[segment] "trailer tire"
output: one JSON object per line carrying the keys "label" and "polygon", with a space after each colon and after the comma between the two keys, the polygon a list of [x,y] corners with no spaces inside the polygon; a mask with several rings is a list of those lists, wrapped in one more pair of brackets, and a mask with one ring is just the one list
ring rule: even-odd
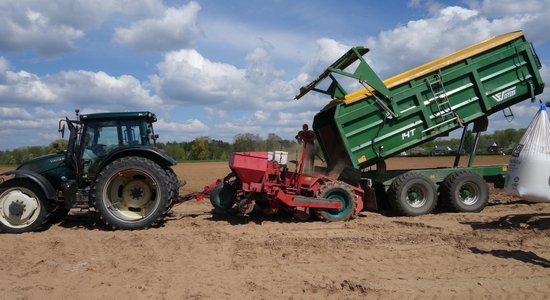
{"label": "trailer tire", "polygon": [[488,202],[489,195],[487,183],[479,174],[468,171],[459,171],[448,175],[440,185],[440,198],[446,208],[456,212],[479,212],[484,209]]}
{"label": "trailer tire", "polygon": [[401,215],[408,216],[415,216],[429,214],[435,207],[437,203],[437,190],[435,184],[427,177],[421,174],[413,172],[407,172],[397,177],[390,186],[387,193],[388,197],[388,202],[395,212]]}
{"label": "trailer tire", "polygon": [[236,191],[234,187],[227,182],[223,182],[216,186],[210,193],[210,201],[213,206],[217,210],[221,212],[226,213],[234,206],[235,202],[235,197]]}
{"label": "trailer tire", "polygon": [[163,219],[170,205],[170,177],[163,168],[151,160],[137,156],[128,156],[115,160],[107,165],[100,173],[97,178],[92,195],[94,199],[95,207],[98,214],[99,223],[111,229],[136,230],[148,228],[159,224]]}
{"label": "trailer tire", "polygon": [[330,222],[339,221],[345,221],[355,217],[355,213],[357,205],[357,198],[354,191],[346,184],[342,182],[328,182],[319,189],[318,198],[333,199],[340,200],[343,204],[343,208],[339,210],[333,209],[316,209],[315,213],[318,218],[324,221]]}
{"label": "trailer tire", "polygon": [[42,226],[46,224],[46,219],[49,212],[49,204],[43,191],[36,183],[28,180],[13,179],[3,183],[0,187],[0,232],[9,233],[21,233],[35,231],[39,230]]}

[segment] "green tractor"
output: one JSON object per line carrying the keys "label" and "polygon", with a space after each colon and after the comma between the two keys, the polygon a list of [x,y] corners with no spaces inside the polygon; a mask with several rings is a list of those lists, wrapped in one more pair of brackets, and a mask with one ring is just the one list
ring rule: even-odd
{"label": "green tractor", "polygon": [[177,162],[154,146],[158,136],[154,134],[153,123],[157,121],[154,113],[146,112],[102,113],[79,115],[76,109],[76,120],[65,119],[59,122],[59,130],[63,135],[67,126],[69,133],[68,150],[26,161],[15,170],[0,174],[0,232],[19,233],[39,230],[47,224],[62,221],[71,208],[94,209],[100,224],[112,229],[131,230],[147,228],[159,224],[178,199],[179,182],[176,175],[171,168]]}

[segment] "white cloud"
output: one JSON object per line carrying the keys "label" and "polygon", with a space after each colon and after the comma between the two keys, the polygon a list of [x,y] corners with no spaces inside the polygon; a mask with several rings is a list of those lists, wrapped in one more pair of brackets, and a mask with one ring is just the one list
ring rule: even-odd
{"label": "white cloud", "polygon": [[116,77],[109,75],[104,72],[74,71],[68,71],[58,74],[46,76],[42,81],[46,82],[65,103],[70,103],[84,105],[91,108],[97,107],[126,110],[153,107],[158,108],[162,102],[160,98],[155,95],[151,95],[150,91],[144,88],[138,80],[132,76],[128,75],[123,75]]}
{"label": "white cloud", "polygon": [[322,38],[316,41],[317,48],[316,48],[312,57],[308,60],[304,66],[301,71],[302,74],[307,75],[308,81],[310,81],[314,79],[330,65],[345,53],[352,47],[336,41],[332,39]]}
{"label": "white cloud", "polygon": [[140,20],[134,23],[128,28],[116,28],[114,39],[118,44],[143,50],[158,50],[165,51],[186,48],[190,48],[194,45],[195,41],[201,34],[197,24],[198,13],[200,10],[200,5],[195,2],[191,2],[178,8],[167,8],[161,18],[151,18]]}
{"label": "white cloud", "polygon": [[287,80],[283,79],[284,72],[273,69],[271,61],[271,54],[269,50],[260,48],[253,51],[246,58],[247,64],[246,68],[239,68],[233,65],[209,60],[195,50],[183,50],[171,52],[165,55],[164,61],[158,64],[158,74],[151,76],[150,80],[159,96],[175,105],[185,105],[205,107],[210,107],[207,112],[211,113],[217,110],[242,110],[253,112],[257,110],[268,111],[302,111],[322,108],[328,101],[313,97],[307,101],[292,101],[300,86],[306,84],[307,75],[301,74],[295,79]]}
{"label": "white cloud", "polygon": [[204,107],[204,109],[207,113],[209,117],[214,118],[225,118],[228,114],[229,113],[225,110],[221,109],[216,109],[212,107],[208,106],[206,107]]}
{"label": "white cloud", "polygon": [[192,119],[188,120],[183,123],[179,122],[174,122],[162,119],[159,119],[156,127],[167,131],[176,132],[180,132],[191,133],[204,131],[209,128],[201,121],[196,119]]}
{"label": "white cloud", "polygon": [[51,104],[60,102],[57,96],[49,86],[43,82],[39,76],[23,71],[14,72],[10,70],[0,71],[0,78],[5,79],[0,82],[0,99],[4,105],[15,104],[34,103]]}
{"label": "white cloud", "polygon": [[187,140],[192,140],[194,137],[206,135],[208,131],[209,127],[201,121],[197,119],[192,119],[186,120],[181,122],[171,121],[161,118],[155,124],[155,133],[159,134],[159,141],[162,142],[176,141]]}
{"label": "white cloud", "polygon": [[264,122],[270,120],[271,120],[271,113],[267,111],[257,110],[254,114],[255,119],[260,122]]}
{"label": "white cloud", "polygon": [[119,110],[154,108],[158,110],[162,108],[167,109],[171,108],[162,105],[162,100],[142,85],[140,81],[130,75],[112,76],[104,72],[76,71],[65,71],[60,73],[42,76],[36,75],[23,70],[17,71],[12,70],[8,61],[0,56],[0,100],[4,106],[19,106],[27,104],[42,105],[63,105],[78,106],[92,110],[100,108],[104,110],[108,109]]}
{"label": "white cloud", "polygon": [[301,63],[307,60],[315,50],[315,41],[318,37],[304,35],[297,32],[284,31],[271,28],[263,28],[249,25],[249,23],[220,18],[201,21],[199,22],[204,32],[204,40],[201,40],[201,44],[209,45],[212,47],[221,47],[238,51],[239,52],[247,52],[257,48],[268,48],[271,55],[275,57],[290,61],[294,63]]}
{"label": "white cloud", "polygon": [[4,120],[23,119],[29,119],[33,118],[31,116],[25,109],[16,107],[0,107],[0,119]]}
{"label": "white cloud", "polygon": [[151,81],[161,96],[174,100],[181,104],[185,103],[199,105],[214,105],[219,104],[228,100],[234,100],[237,95],[243,95],[241,90],[246,83],[245,76],[245,71],[229,64],[213,62],[204,57],[195,50],[181,50],[166,54],[163,62],[158,64],[159,74],[152,77]]}
{"label": "white cloud", "polygon": [[[385,78],[402,72],[432,60],[494,36],[518,30],[523,30],[529,40],[536,43],[550,40],[550,32],[543,24],[547,23],[547,18],[550,14],[550,1],[495,1],[487,0],[482,2],[472,2],[471,9],[455,6],[445,7],[432,11],[433,15],[428,18],[410,21],[406,24],[387,31],[382,31],[378,36],[369,38],[366,45],[373,51],[366,56],[372,61],[374,69]],[[411,1],[412,4],[417,5],[419,1]]]}
{"label": "white cloud", "polygon": [[0,140],[0,150],[9,149],[25,146],[32,146],[37,145],[42,146],[47,145],[55,139],[59,139],[62,137],[57,130],[59,120],[66,116],[71,116],[68,112],[63,110],[59,111],[48,110],[41,108],[35,108],[31,110],[23,108],[19,108],[2,107],[0,110],[0,136],[9,137]]}
{"label": "white cloud", "polygon": [[[9,138],[0,139],[0,150],[9,149],[25,146],[46,145],[55,140],[61,138],[60,134],[57,130],[60,119],[64,119],[64,117],[74,118],[74,112],[72,111],[49,109],[39,107],[32,109],[28,109],[16,107],[0,107],[0,136],[9,137]],[[156,133],[160,134],[160,138],[162,142],[186,139],[192,139],[198,136],[205,135],[208,131],[208,126],[198,119],[193,119],[182,121],[169,121],[160,117],[159,120],[155,125]],[[93,110],[87,108],[84,113],[104,112],[104,109]]]}
{"label": "white cloud", "polygon": [[[159,18],[163,16],[167,8],[165,5],[163,0],[120,0],[116,1],[111,1],[116,8],[112,10],[129,17],[133,20],[137,20],[150,18],[155,17]],[[100,2],[97,4],[92,4],[95,6],[100,6],[106,3],[104,0],[94,0]],[[91,2],[88,0],[79,0],[85,2]]]}
{"label": "white cloud", "polygon": [[480,18],[477,11],[459,7],[446,7],[438,12],[438,14],[430,18],[411,21],[404,25],[388,31],[383,31],[376,37],[372,37],[367,40],[367,45],[372,51],[367,55],[372,62],[373,67],[383,79],[427,62],[438,57],[449,54],[467,46],[488,38],[492,35],[490,23],[484,18]]}
{"label": "white cloud", "polygon": [[23,1],[5,1],[10,3],[3,3],[2,8],[9,18],[10,15],[28,11],[40,12],[41,17],[48,20],[52,26],[63,26],[77,30],[83,30],[92,27],[98,26],[111,16],[114,13],[122,10],[123,1],[82,0],[54,0],[50,1],[34,0],[27,0]]}
{"label": "white cloud", "polygon": [[264,83],[267,81],[273,81],[274,79],[281,78],[285,75],[285,71],[278,71],[274,70],[271,61],[271,55],[269,51],[265,48],[256,48],[250,53],[246,56],[246,80],[259,83]]}
{"label": "white cloud", "polygon": [[525,0],[521,1],[507,0],[485,0],[483,1],[478,1],[471,3],[472,7],[477,9],[484,15],[493,18],[505,18],[516,15],[528,14],[535,15],[548,11],[550,3],[548,0]]}
{"label": "white cloud", "polygon": [[14,11],[11,6],[1,5],[0,10],[4,13],[0,13],[0,50],[6,50],[11,51],[29,48],[34,48],[39,53],[45,56],[54,56],[59,53],[75,50],[75,41],[85,35],[83,31],[66,25],[53,22],[50,18],[39,11],[28,8],[24,10]]}
{"label": "white cloud", "polygon": [[200,8],[197,3],[192,2],[179,8],[165,6],[162,0],[115,0],[111,1],[93,0],[54,0],[50,1],[34,0],[25,1],[0,1],[0,51],[19,51],[31,48],[44,57],[57,57],[66,52],[75,51],[77,47],[76,43],[84,37],[87,31],[97,29],[110,19],[116,16],[118,22],[134,21],[130,28],[117,28],[115,40],[122,44],[149,50],[158,50],[171,49],[192,44],[199,32],[196,26],[196,14]]}

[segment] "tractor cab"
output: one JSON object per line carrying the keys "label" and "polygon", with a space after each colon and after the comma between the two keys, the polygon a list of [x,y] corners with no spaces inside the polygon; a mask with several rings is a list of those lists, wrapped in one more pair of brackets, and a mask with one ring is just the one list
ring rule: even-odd
{"label": "tractor cab", "polygon": [[155,141],[158,136],[154,134],[153,123],[157,120],[155,114],[147,112],[107,113],[88,114],[79,116],[77,111],[77,121],[70,120],[66,120],[70,133],[68,148],[66,155],[66,162],[77,170],[84,177],[89,177],[96,174],[102,166],[104,161],[113,153],[126,149],[135,148],[149,148],[155,146]]}

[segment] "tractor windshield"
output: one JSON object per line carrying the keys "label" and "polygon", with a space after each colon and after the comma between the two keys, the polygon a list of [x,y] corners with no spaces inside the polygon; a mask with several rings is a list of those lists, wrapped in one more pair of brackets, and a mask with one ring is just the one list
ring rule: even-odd
{"label": "tractor windshield", "polygon": [[150,145],[148,134],[150,130],[150,124],[142,120],[112,120],[110,121],[99,121],[89,122],[85,125],[85,129],[83,133],[82,150],[82,158],[90,164],[100,159],[105,156],[111,151],[119,147],[142,145]]}

